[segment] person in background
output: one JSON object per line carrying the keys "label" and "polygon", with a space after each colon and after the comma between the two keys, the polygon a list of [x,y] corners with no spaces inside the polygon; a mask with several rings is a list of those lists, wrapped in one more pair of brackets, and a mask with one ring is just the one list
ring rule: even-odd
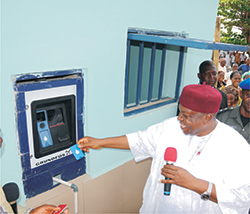
{"label": "person in background", "polygon": [[227,85],[227,86],[232,84],[230,78],[231,73],[238,70],[238,64],[236,63],[235,62],[232,66],[232,70],[230,70],[230,71],[226,73],[225,77]]}
{"label": "person in background", "polygon": [[[239,91],[239,95],[240,94],[241,88],[240,89],[239,85],[242,80],[241,72],[239,71],[235,71],[231,73],[230,78],[230,79],[232,83],[230,86],[232,86]],[[238,101],[237,105],[240,105],[241,103],[241,97],[239,97],[239,101]]]}
{"label": "person in background", "polygon": [[240,65],[244,64],[245,63],[246,55],[245,57],[245,52],[243,52],[240,56]]}
{"label": "person in background", "polygon": [[231,60],[229,51],[227,51],[226,54],[225,58],[226,60],[226,66],[231,66]]}
{"label": "person in background", "polygon": [[[199,84],[201,84],[205,83],[205,84],[215,88],[216,82],[217,84],[218,74],[217,69],[213,61],[209,60],[204,60],[199,66],[199,72],[197,75],[199,79]],[[221,94],[222,98],[220,106],[220,109],[223,109],[227,107],[227,95],[223,92],[217,88],[216,88]],[[177,117],[179,114],[179,108],[177,108]]]}
{"label": "person in background", "polygon": [[219,53],[219,58],[224,58],[225,56],[225,52],[222,50],[220,50]]}
{"label": "person in background", "polygon": [[241,53],[237,51],[235,55],[235,61],[239,66],[240,64],[241,58],[240,60],[241,56],[240,58],[241,54]]}
{"label": "person in background", "polygon": [[[86,136],[77,142],[79,148],[85,152],[87,152],[91,149],[111,148],[122,149],[130,149],[136,161],[140,161],[151,157],[152,161],[151,170],[144,189],[142,206],[139,213],[157,213],[171,214],[175,213],[182,214],[190,213],[194,214],[209,213],[217,214],[228,213],[247,213],[250,206],[250,175],[249,170],[241,170],[249,168],[250,156],[250,146],[242,136],[236,131],[230,127],[216,120],[216,115],[221,103],[221,95],[219,91],[208,85],[196,85],[188,85],[183,88],[180,98],[180,113],[178,117],[167,119],[160,123],[152,126],[146,130],[116,137],[111,137],[100,139]],[[177,151],[178,156],[175,165],[167,164],[164,159],[165,150],[170,147],[174,147]],[[167,196],[163,194],[165,184],[171,184],[171,194]],[[222,133],[228,134],[222,136]]]}
{"label": "person in background", "polygon": [[227,108],[218,113],[217,118],[217,119],[226,124],[232,127],[240,133],[247,141],[250,145],[250,94],[250,78],[247,78],[238,85],[242,88],[241,93],[242,100],[241,105],[235,108]]}
{"label": "person in background", "polygon": [[232,68],[233,64],[235,64],[235,52],[232,52],[231,55],[231,65],[230,65]]}
{"label": "person in background", "polygon": [[[202,84],[205,82],[206,85],[210,85],[211,87],[215,87],[217,80],[218,74],[217,69],[214,63],[210,60],[206,60],[202,62],[199,67],[199,72],[197,75],[199,79],[199,83]],[[222,90],[216,89],[221,93],[222,97],[220,108],[221,109],[223,109],[227,107],[227,96],[224,92],[220,91]]]}
{"label": "person in background", "polygon": [[242,75],[246,72],[250,71],[250,58],[247,58],[246,61],[246,63],[239,66],[238,71],[241,71],[242,73]]}
{"label": "person in background", "polygon": [[219,71],[218,74],[217,88],[221,90],[223,88],[226,86],[226,82],[225,84],[224,79],[225,75],[223,71]]}
{"label": "person in background", "polygon": [[[60,209],[60,208],[53,205],[49,205],[45,204],[46,205],[42,205],[34,209],[30,208],[26,208],[19,206],[18,207],[18,213],[21,214],[50,214],[54,211],[59,211]],[[13,214],[13,211],[10,205],[6,199],[4,192],[1,186],[0,187],[0,214]],[[3,141],[2,137],[0,137],[0,148],[1,148]],[[67,209],[62,213],[64,214],[68,214],[68,209]]]}
{"label": "person in background", "polygon": [[248,78],[250,78],[250,71],[249,72],[245,72],[242,76],[243,81],[244,80]]}
{"label": "person in background", "polygon": [[228,86],[223,88],[222,89],[222,93],[223,91],[226,95],[227,93],[228,107],[236,107],[238,103],[239,99],[239,91],[232,86]]}
{"label": "person in background", "polygon": [[226,64],[226,59],[225,58],[221,58],[219,61],[218,67],[218,71],[223,71],[226,76],[227,71]]}

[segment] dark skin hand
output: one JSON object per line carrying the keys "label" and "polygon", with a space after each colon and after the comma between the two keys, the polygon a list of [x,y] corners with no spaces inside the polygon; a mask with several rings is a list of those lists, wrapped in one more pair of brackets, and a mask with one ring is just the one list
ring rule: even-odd
{"label": "dark skin hand", "polygon": [[[56,211],[59,211],[60,209],[60,208],[53,205],[49,205],[45,204],[30,211],[30,214],[51,214]],[[68,209],[67,209],[61,214],[68,214]]]}
{"label": "dark skin hand", "polygon": [[[172,180],[160,180],[161,183],[167,183],[174,184],[193,191],[199,194],[201,194],[207,190],[208,186],[209,183],[207,181],[199,179],[195,177],[186,170],[180,167],[172,165],[164,165],[164,167],[162,169],[161,174],[165,177],[167,177],[171,179]],[[210,200],[216,203],[217,203],[217,198],[216,194],[215,185],[213,184],[212,192],[211,195]]]}
{"label": "dark skin hand", "polygon": [[127,139],[128,138],[125,135],[121,136],[115,137],[100,139],[87,136],[77,141],[78,146],[81,150],[85,152],[89,152],[89,149],[98,149],[107,148],[126,149],[126,150],[130,149],[129,146]]}

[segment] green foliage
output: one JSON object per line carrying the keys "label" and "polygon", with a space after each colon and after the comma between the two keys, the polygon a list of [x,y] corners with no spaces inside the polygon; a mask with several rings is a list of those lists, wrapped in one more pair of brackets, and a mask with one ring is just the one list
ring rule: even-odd
{"label": "green foliage", "polygon": [[[221,42],[236,44],[245,45],[250,45],[250,0],[220,0],[218,10],[218,16],[221,16],[221,22],[224,26],[226,30],[226,32],[222,30],[221,31]],[[232,31],[233,26],[237,27],[243,33],[237,33]]]}
{"label": "green foliage", "polygon": [[221,31],[221,37],[220,42],[224,43],[228,43],[238,45],[248,45],[248,43],[247,43],[245,35],[243,34],[236,33],[231,31],[226,33],[226,32]]}

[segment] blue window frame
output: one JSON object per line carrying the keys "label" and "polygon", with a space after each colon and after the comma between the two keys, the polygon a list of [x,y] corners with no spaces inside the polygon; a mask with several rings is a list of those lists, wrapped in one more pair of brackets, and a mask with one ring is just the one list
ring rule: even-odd
{"label": "blue window frame", "polygon": [[[157,32],[147,31],[142,34],[147,36],[145,38],[141,38],[141,31],[135,30],[129,30],[127,42],[127,59],[126,66],[125,89],[125,108],[124,113],[126,116],[171,103],[176,102],[178,98],[181,80],[184,57],[185,47],[165,43],[157,40],[157,37],[164,35],[172,36],[172,33],[163,32]],[[186,35],[178,35],[184,37]]]}

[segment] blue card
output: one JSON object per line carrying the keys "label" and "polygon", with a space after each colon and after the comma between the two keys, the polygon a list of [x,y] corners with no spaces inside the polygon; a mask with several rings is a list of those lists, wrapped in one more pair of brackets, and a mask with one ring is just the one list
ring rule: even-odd
{"label": "blue card", "polygon": [[76,159],[77,160],[78,160],[84,157],[85,156],[81,149],[77,147],[77,144],[76,144],[72,146],[71,145],[70,149],[75,157]]}

